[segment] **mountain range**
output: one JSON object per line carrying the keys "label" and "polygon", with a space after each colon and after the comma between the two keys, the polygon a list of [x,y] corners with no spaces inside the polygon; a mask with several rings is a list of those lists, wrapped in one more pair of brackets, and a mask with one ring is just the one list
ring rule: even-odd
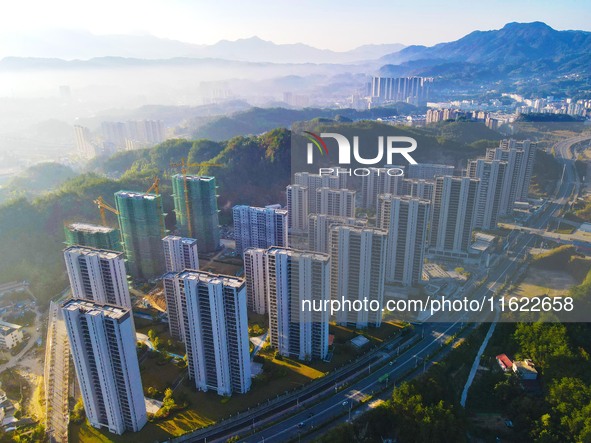
{"label": "mountain range", "polygon": [[540,21],[530,23],[508,23],[501,30],[475,31],[453,42],[441,43],[430,47],[420,46],[410,46],[380,58],[380,62],[385,65],[382,69],[382,73],[404,71],[408,73],[440,75],[449,75],[468,70],[482,73],[486,71],[490,74],[500,73],[505,75],[518,74],[544,74],[544,70],[551,75],[562,74],[581,74],[587,76],[591,65],[591,32],[583,31],[558,31]]}
{"label": "mountain range", "polygon": [[87,59],[107,56],[152,59],[162,59],[183,57],[194,58],[212,58],[239,61],[285,63],[350,63],[379,58],[384,55],[398,51],[405,46],[401,44],[384,44],[364,45],[349,51],[341,52],[316,48],[302,43],[286,44],[276,44],[255,36],[234,41],[223,40],[211,45],[194,44],[147,35],[97,35],[82,31],[45,31],[36,33],[0,35],[0,57],[18,56],[68,59]]}

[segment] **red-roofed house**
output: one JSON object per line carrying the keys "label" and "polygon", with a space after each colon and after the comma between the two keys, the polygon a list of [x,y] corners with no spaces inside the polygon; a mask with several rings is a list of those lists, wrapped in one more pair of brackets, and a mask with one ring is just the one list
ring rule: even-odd
{"label": "red-roofed house", "polygon": [[496,359],[499,365],[504,372],[508,371],[512,369],[513,363],[507,356],[506,354],[501,354],[496,356]]}

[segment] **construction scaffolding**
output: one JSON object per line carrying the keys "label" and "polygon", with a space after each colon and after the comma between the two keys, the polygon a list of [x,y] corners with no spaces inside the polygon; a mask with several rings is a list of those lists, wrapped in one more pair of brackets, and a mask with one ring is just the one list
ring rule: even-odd
{"label": "construction scaffolding", "polygon": [[141,193],[129,191],[120,191],[115,194],[116,208],[127,261],[127,268],[132,277],[142,280],[149,280],[158,277],[164,273],[164,254],[161,240],[166,234],[163,209],[161,196],[157,194]]}
{"label": "construction scaffolding", "polygon": [[48,328],[47,335],[44,371],[46,410],[46,432],[50,442],[61,443],[68,443],[69,407],[68,403],[70,356],[69,345],[65,323],[58,303],[52,301],[49,308]]}

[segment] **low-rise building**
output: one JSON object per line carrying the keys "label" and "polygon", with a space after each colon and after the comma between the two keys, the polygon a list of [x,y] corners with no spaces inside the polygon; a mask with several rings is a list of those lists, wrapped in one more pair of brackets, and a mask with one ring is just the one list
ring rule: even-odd
{"label": "low-rise building", "polygon": [[513,372],[520,376],[521,380],[536,380],[538,376],[538,373],[533,362],[529,359],[525,359],[524,361],[514,361],[512,366]]}
{"label": "low-rise building", "polygon": [[504,372],[506,372],[510,370],[513,366],[513,362],[510,360],[506,354],[501,354],[496,356],[496,359],[499,365]]}
{"label": "low-rise building", "polygon": [[23,341],[24,337],[22,327],[18,325],[6,322],[0,320],[0,349],[11,349],[15,347]]}

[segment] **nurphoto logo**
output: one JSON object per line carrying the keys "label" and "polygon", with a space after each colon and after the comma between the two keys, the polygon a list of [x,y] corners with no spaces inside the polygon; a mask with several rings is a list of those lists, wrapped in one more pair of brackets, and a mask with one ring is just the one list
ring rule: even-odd
{"label": "nurphoto logo", "polygon": [[307,147],[307,163],[311,165],[314,160],[314,150],[320,151],[320,155],[328,155],[329,150],[324,138],[331,138],[336,141],[338,148],[338,161],[339,165],[351,165],[351,153],[353,153],[354,160],[360,164],[367,165],[376,165],[383,162],[385,155],[386,159],[385,164],[392,166],[395,154],[399,154],[407,160],[409,164],[418,164],[410,154],[417,148],[417,143],[414,138],[403,136],[377,136],[377,154],[372,158],[365,158],[361,156],[358,136],[353,136],[352,150],[351,143],[347,137],[336,132],[316,134],[308,131],[304,131],[308,140]]}

